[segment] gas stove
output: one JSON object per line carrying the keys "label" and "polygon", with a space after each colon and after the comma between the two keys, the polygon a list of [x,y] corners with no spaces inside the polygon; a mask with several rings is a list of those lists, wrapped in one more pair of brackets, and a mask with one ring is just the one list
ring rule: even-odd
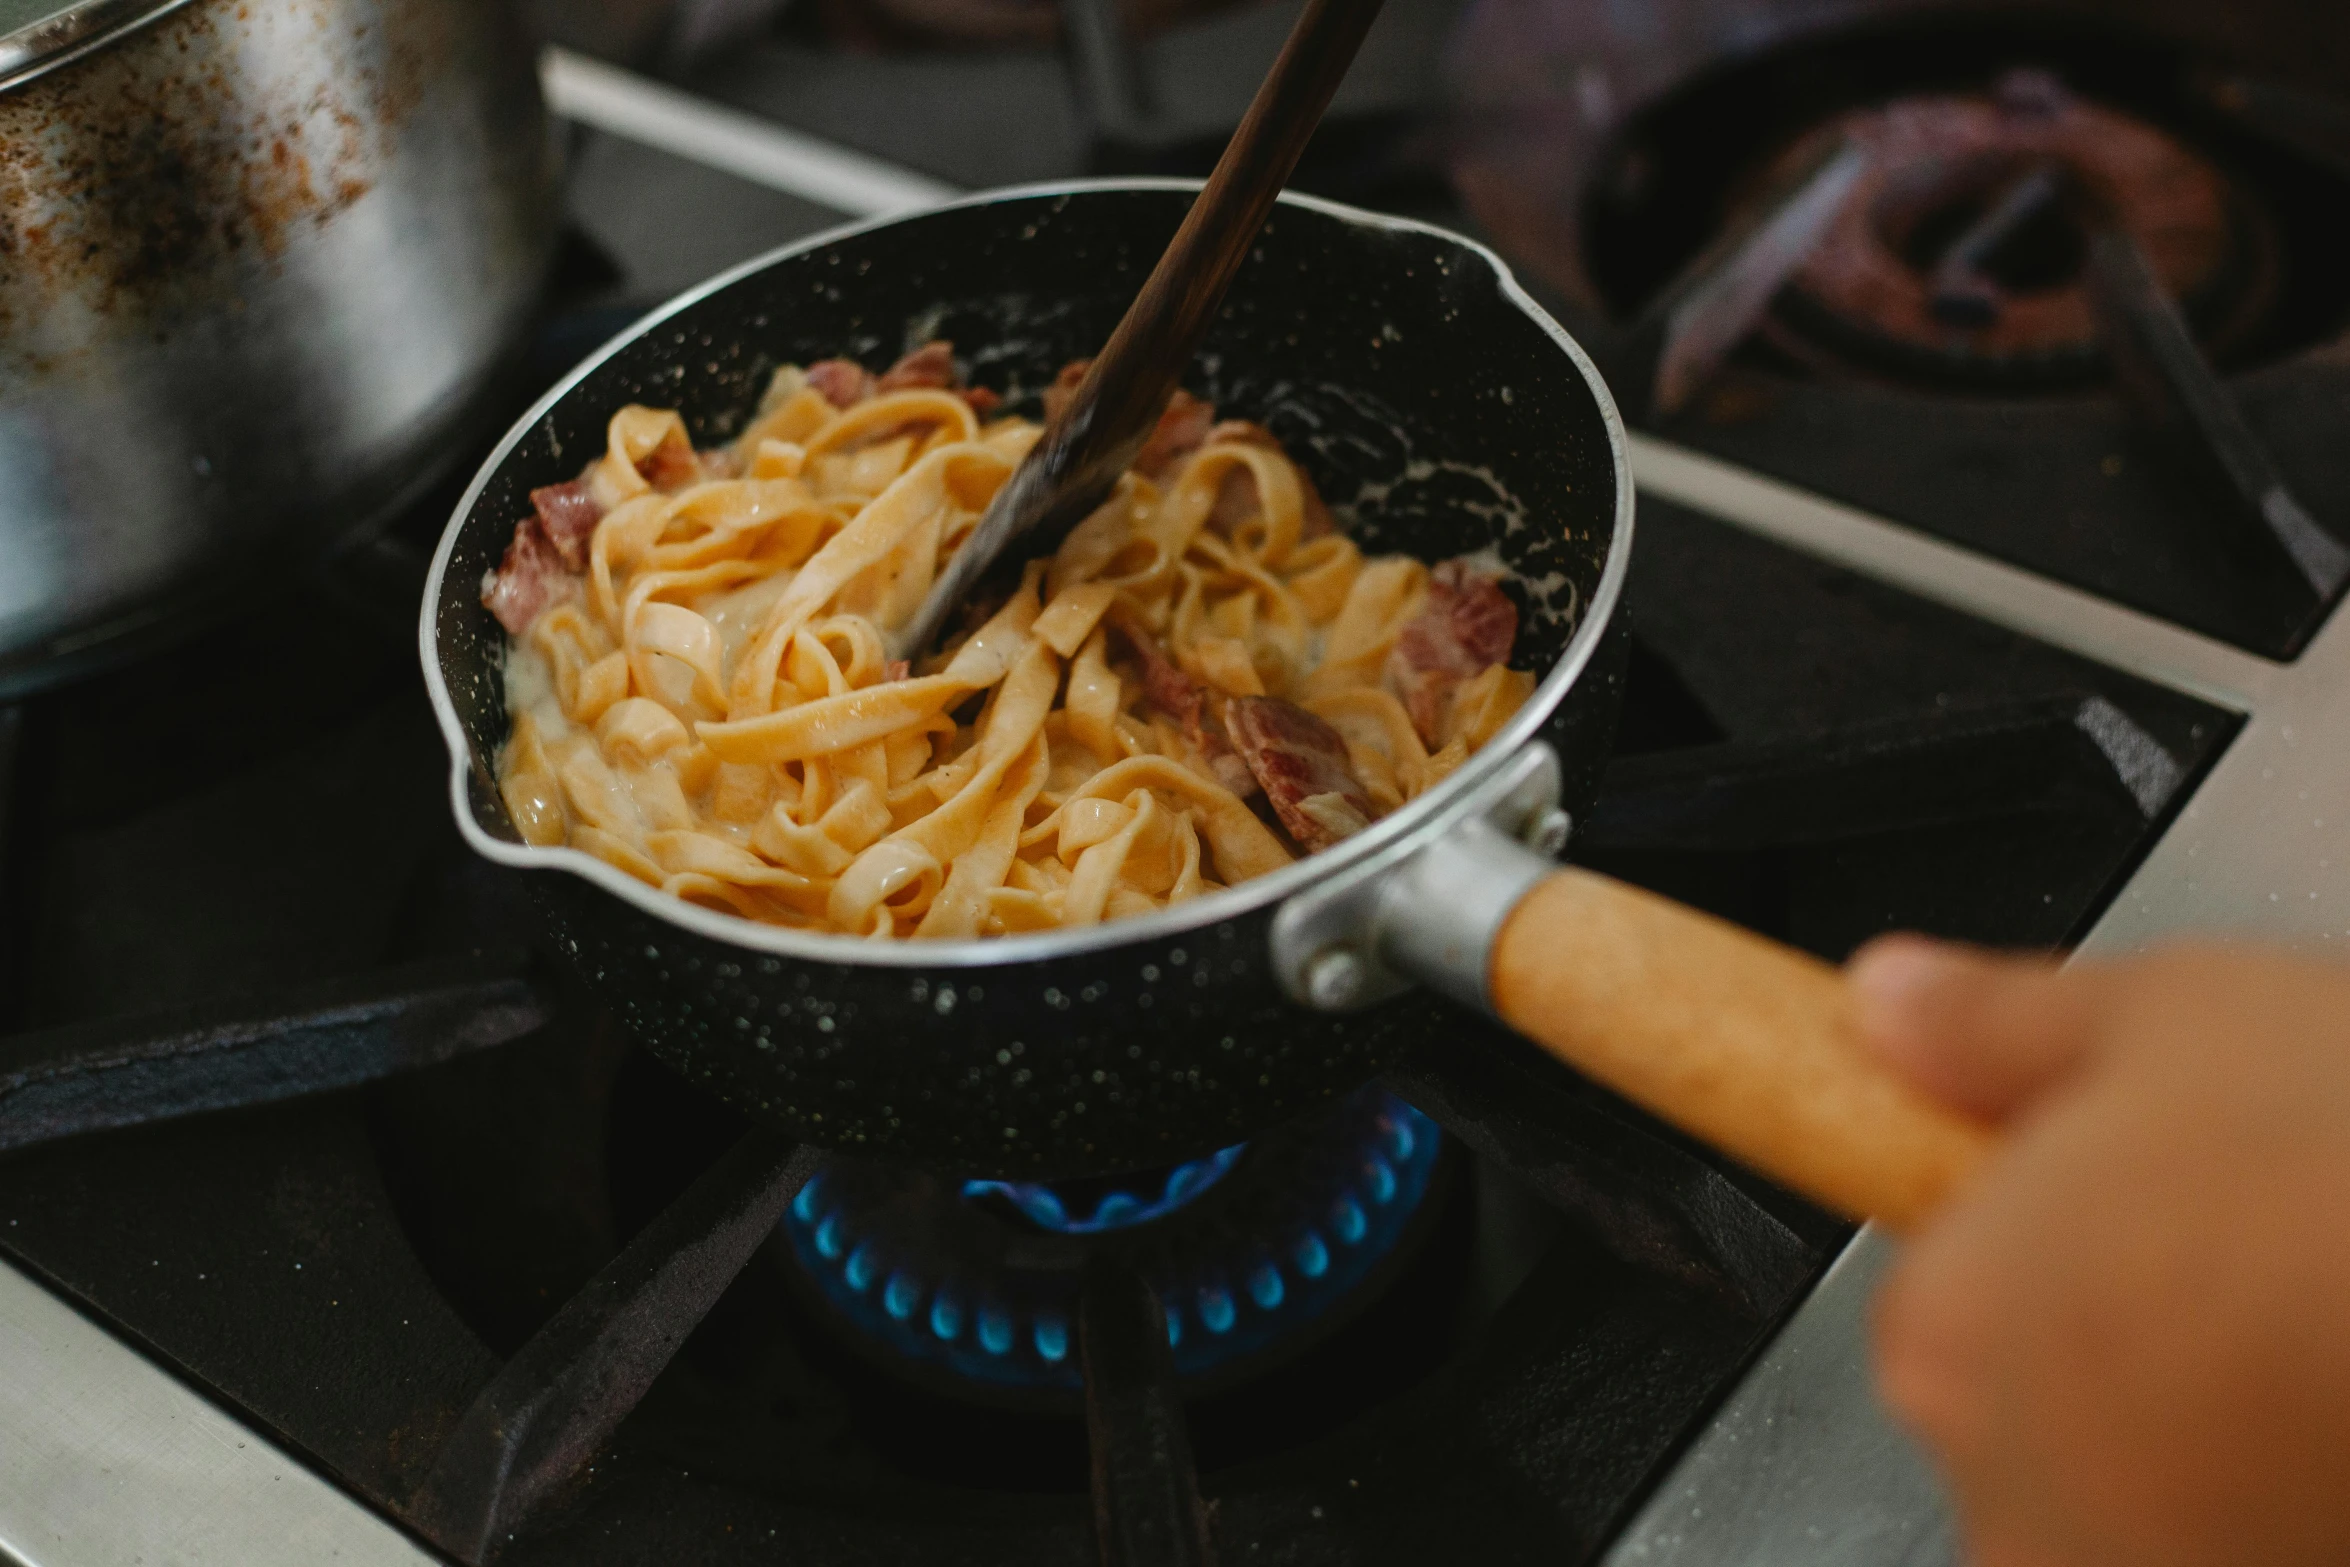
{"label": "gas stove", "polygon": [[[467,855],[448,820],[411,627],[448,492],[281,594],[174,650],[0,710],[0,1403],[0,1555],[28,1563],[1260,1562],[1942,1562],[1953,1550],[1934,1482],[1869,1397],[1863,1307],[1889,1247],[1721,1160],[1474,1019],[1331,1110],[1196,1161],[1082,1184],[963,1180],[781,1147],[645,1059],[544,952],[517,876]],[[2350,653],[2321,544],[2350,512],[2350,471],[2331,440],[2346,301],[2326,295],[2326,134],[2350,119],[2289,66],[2350,81],[2350,54],[2187,19],[2119,36],[2086,7],[1939,33],[1898,6],[1656,6],[1645,30],[1535,0],[1391,0],[1300,183],[1484,233],[1598,351],[1639,419],[1630,688],[1617,752],[1571,856],[1835,958],[1885,928],[2114,953],[2187,929],[2325,945],[2346,927]],[[1286,6],[1143,9],[1139,44],[1105,5],[1070,4],[1064,57],[1031,6],[830,5],[666,82],[551,54],[549,95],[574,126],[573,240],[519,385],[542,385],[665,291],[841,218],[913,208],[962,187],[1105,172],[1199,173],[1289,23]],[[2120,396],[2106,366],[2151,343],[2156,394]],[[2282,491],[2321,538],[2278,524],[2256,479]],[[912,16],[933,48],[893,54]]]}

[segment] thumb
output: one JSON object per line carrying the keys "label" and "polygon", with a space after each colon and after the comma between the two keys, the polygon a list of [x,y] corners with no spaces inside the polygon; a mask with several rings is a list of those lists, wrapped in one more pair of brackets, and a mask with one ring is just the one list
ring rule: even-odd
{"label": "thumb", "polygon": [[1959,1110],[1993,1122],[2006,1119],[2071,1071],[2090,1051],[2096,1028],[2088,975],[2060,972],[2050,958],[2002,955],[1913,935],[1892,935],[1869,943],[1854,956],[1846,970],[1864,1043],[1917,1086]]}

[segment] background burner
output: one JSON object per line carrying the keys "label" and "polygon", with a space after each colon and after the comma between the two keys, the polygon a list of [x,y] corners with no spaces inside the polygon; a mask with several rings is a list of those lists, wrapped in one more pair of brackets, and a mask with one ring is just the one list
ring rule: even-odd
{"label": "background burner", "polygon": [[836,1157],[799,1193],[783,1224],[800,1289],[817,1316],[884,1366],[928,1384],[1029,1408],[1072,1408],[1081,1386],[1074,1338],[1081,1270],[1096,1248],[1117,1254],[1152,1284],[1164,1305],[1176,1376],[1192,1395],[1250,1377],[1307,1349],[1360,1308],[1418,1247],[1443,1151],[1439,1129],[1418,1111],[1377,1088],[1357,1092],[1329,1111],[1193,1162],[1106,1180],[1053,1184],[950,1180],[883,1163]]}
{"label": "background burner", "polygon": [[2168,294],[2187,303],[2208,353],[2224,353],[2265,315],[2276,285],[2273,229],[2260,206],[2238,197],[2216,162],[2140,116],[2080,99],[2051,73],[2023,67],[2003,74],[1988,92],[1911,94],[1835,116],[1772,159],[1764,180],[1783,179],[1841,139],[1865,147],[1871,159],[1839,216],[1796,277],[1768,326],[1772,340],[1818,368],[1845,356],[1876,370],[2010,385],[2093,375],[2101,369],[2097,318],[2087,279],[2083,207],[2094,202],[2136,239]]}
{"label": "background burner", "polygon": [[[2350,11],[2265,0],[2224,8],[2047,0],[1960,12],[1914,0],[1657,0],[1634,11],[1559,0],[1469,0],[1449,64],[1462,111],[1449,171],[1466,207],[1572,331],[1637,363],[1645,309],[1725,236],[1779,159],[1898,103],[1970,101],[1977,125],[2005,94],[2020,109],[2056,96],[2093,108],[2205,194],[2188,204],[2191,251],[2170,264],[2198,374],[2242,415],[2227,443],[2180,418],[2057,320],[1995,352],[1964,318],[2030,313],[2079,295],[2082,271],[2111,293],[2113,267],[2075,267],[2091,225],[2028,195],[2035,162],[1992,158],[1967,178],[1911,154],[1926,197],[1860,216],[1885,223],[1853,251],[1908,297],[1893,304],[1798,276],[1696,392],[1642,420],[1653,434],[2276,659],[2294,656],[2332,598],[2246,497],[2278,478],[2312,534],[2350,538],[2350,468],[2335,426],[2350,385],[2350,177]],[[1974,250],[1973,298],[1936,275],[1953,250]],[[2238,483],[2221,454],[2256,452],[2261,483]]]}
{"label": "background burner", "polygon": [[[1833,251],[1803,282],[1809,297],[1910,352],[1902,373],[1963,377],[1968,368],[1911,312],[1902,326],[1849,300],[1855,263],[1914,264],[1958,238],[2035,160],[2053,160],[2122,204],[2140,238],[2196,307],[2207,353],[2231,369],[2293,356],[2336,336],[2350,311],[2350,192],[2337,172],[2213,104],[2208,72],[2227,61],[2141,29],[2047,7],[1955,18],[1902,17],[1892,4],[1850,26],[1735,37],[1715,57],[1676,63],[1630,35],[1588,41],[1566,87],[1526,88],[1535,64],[1566,53],[1527,18],[1553,11],[1486,0],[1468,12],[1452,69],[1466,111],[1451,171],[1466,206],[1510,255],[1552,288],[1585,330],[1627,320],[1771,181],[1838,133],[1856,133],[1893,157],[1899,189],[1879,170],[1848,217],[1840,285]],[[2087,341],[2065,256],[2023,256],[2014,297],[2072,317],[2070,329],[2018,337],[2016,351]],[[2074,384],[2096,369],[2093,355],[2076,354],[2040,385]],[[1809,351],[1784,369],[1820,359],[1816,319]],[[2028,252],[2033,234],[2020,224],[2013,237]]]}

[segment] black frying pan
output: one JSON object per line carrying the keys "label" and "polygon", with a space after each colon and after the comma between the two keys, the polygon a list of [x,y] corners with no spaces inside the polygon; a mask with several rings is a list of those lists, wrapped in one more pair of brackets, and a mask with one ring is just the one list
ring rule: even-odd
{"label": "black frying pan", "polygon": [[[1617,718],[1625,645],[1611,625],[1631,545],[1633,509],[1619,419],[1590,361],[1484,248],[1429,227],[1290,196],[1278,206],[1185,384],[1227,413],[1269,425],[1372,552],[1402,550],[1430,560],[1491,548],[1510,569],[1522,623],[1515,663],[1550,671],[1517,719],[1441,787],[1351,840],[1273,875],[1145,919],[988,941],[880,943],[767,928],[666,897],[581,852],[523,845],[492,784],[490,763],[505,735],[501,632],[477,596],[536,486],[568,480],[601,448],[609,414],[627,402],[680,407],[699,445],[737,431],[777,365],[846,354],[878,367],[928,337],[951,337],[981,383],[1013,395],[1040,390],[1064,361],[1098,349],[1179,222],[1196,186],[1139,182],[1011,191],[811,240],[749,264],[655,312],[572,374],[515,427],[466,494],[435,558],[420,631],[428,683],[454,759],[454,807],[468,840],[495,861],[529,868],[558,941],[649,1050],[690,1079],[816,1143],[968,1173],[1030,1178],[1135,1169],[1223,1147],[1357,1086],[1442,1020],[1448,1003],[1401,981],[1426,978],[1574,1052],[1527,1012],[1572,1000],[1544,991],[1574,958],[1533,962],[1523,997],[1488,996],[1488,965],[1550,947],[1512,908],[1551,866],[1511,839],[1550,837],[1589,807]],[[1797,983],[1815,1014],[1829,980],[1774,949],[1760,960],[1764,1047],[1789,1031],[1777,987]],[[1637,1053],[1644,1009],[1617,996],[1592,1014]],[[1682,1007],[1722,965],[1699,944],[1685,974],[1662,977]],[[1818,1192],[1824,1183],[1764,1148],[1757,1157]],[[1876,1192],[1832,1191],[1845,1207],[1888,1207]]]}

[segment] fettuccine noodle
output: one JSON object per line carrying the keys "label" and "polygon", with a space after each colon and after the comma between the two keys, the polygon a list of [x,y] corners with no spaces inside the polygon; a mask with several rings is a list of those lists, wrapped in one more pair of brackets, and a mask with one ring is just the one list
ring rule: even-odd
{"label": "fettuccine noodle", "polygon": [[526,842],[578,848],[669,894],[761,922],[858,936],[955,938],[1049,929],[1144,914],[1273,870],[1426,792],[1502,726],[1532,690],[1532,676],[1505,667],[1516,613],[1492,584],[1464,568],[1364,555],[1336,529],[1303,474],[1258,426],[1224,423],[1181,393],[1149,450],[1106,502],[945,648],[909,667],[888,662],[883,631],[907,619],[1041,431],[1029,419],[991,416],[992,396],[957,386],[944,345],[929,345],[878,381],[844,360],[780,371],[750,427],[728,445],[696,452],[677,413],[631,405],[611,417],[606,451],[575,484],[542,490],[484,597],[512,630],[506,684],[513,725],[497,769],[506,806]]}

